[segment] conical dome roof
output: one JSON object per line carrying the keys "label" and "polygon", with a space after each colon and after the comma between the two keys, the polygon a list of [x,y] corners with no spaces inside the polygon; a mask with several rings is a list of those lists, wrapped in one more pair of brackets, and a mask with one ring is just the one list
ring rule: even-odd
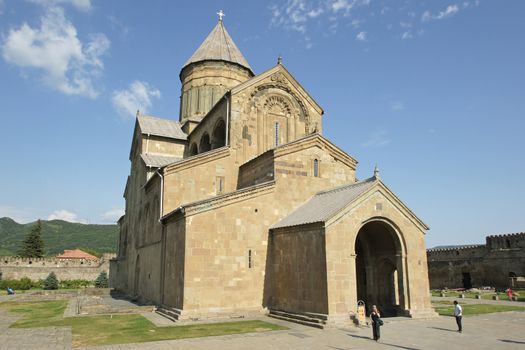
{"label": "conical dome roof", "polygon": [[231,62],[244,67],[252,71],[250,66],[240,51],[231,38],[223,24],[222,20],[219,21],[215,27],[200,46],[189,59],[185,64],[183,68],[193,63],[209,60],[215,60]]}

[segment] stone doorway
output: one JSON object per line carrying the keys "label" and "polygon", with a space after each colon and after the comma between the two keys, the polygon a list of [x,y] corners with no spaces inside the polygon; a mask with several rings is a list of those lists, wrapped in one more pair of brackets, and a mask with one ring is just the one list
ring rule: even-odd
{"label": "stone doorway", "polygon": [[383,316],[396,316],[405,314],[407,309],[405,301],[406,297],[404,278],[405,274],[403,264],[404,255],[401,242],[394,228],[387,222],[380,220],[367,222],[359,231],[355,242],[357,291],[357,299],[365,301],[367,308],[367,315],[370,311],[373,304],[377,306]]}
{"label": "stone doorway", "polygon": [[466,289],[471,289],[472,287],[472,281],[471,276],[469,272],[463,272],[462,275],[462,280],[463,288]]}

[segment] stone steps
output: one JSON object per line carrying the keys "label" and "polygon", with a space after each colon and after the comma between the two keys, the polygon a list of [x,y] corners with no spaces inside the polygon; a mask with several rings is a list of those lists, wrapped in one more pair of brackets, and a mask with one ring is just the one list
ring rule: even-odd
{"label": "stone steps", "polygon": [[181,315],[181,310],[174,308],[167,307],[163,306],[160,306],[154,311],[158,314],[174,322],[178,321]]}
{"label": "stone steps", "polygon": [[280,310],[276,310],[270,309],[268,316],[274,318],[290,322],[292,322],[308,326],[322,329],[326,327],[327,316],[322,314],[306,313],[293,313]]}

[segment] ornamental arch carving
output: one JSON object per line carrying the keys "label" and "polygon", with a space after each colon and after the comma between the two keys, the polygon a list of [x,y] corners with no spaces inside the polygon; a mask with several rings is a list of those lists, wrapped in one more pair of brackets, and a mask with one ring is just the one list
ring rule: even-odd
{"label": "ornamental arch carving", "polygon": [[291,90],[289,86],[280,83],[281,77],[276,77],[271,83],[260,85],[253,89],[251,95],[251,108],[256,117],[257,122],[257,139],[258,151],[264,151],[292,141],[310,133],[310,123],[307,109],[297,95]]}

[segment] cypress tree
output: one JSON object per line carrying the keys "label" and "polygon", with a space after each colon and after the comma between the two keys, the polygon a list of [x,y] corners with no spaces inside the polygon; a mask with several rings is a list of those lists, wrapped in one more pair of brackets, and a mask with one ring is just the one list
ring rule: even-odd
{"label": "cypress tree", "polygon": [[104,271],[102,272],[101,272],[95,281],[95,287],[98,288],[108,288],[108,284],[109,285],[107,273]]}
{"label": "cypress tree", "polygon": [[35,258],[40,258],[44,256],[44,243],[41,236],[42,227],[41,220],[38,220],[36,224],[33,227],[30,232],[26,237],[22,244],[22,247],[19,253],[20,257]]}
{"label": "cypress tree", "polygon": [[50,273],[43,283],[43,289],[46,290],[54,290],[58,289],[58,280],[54,272],[50,272]]}

